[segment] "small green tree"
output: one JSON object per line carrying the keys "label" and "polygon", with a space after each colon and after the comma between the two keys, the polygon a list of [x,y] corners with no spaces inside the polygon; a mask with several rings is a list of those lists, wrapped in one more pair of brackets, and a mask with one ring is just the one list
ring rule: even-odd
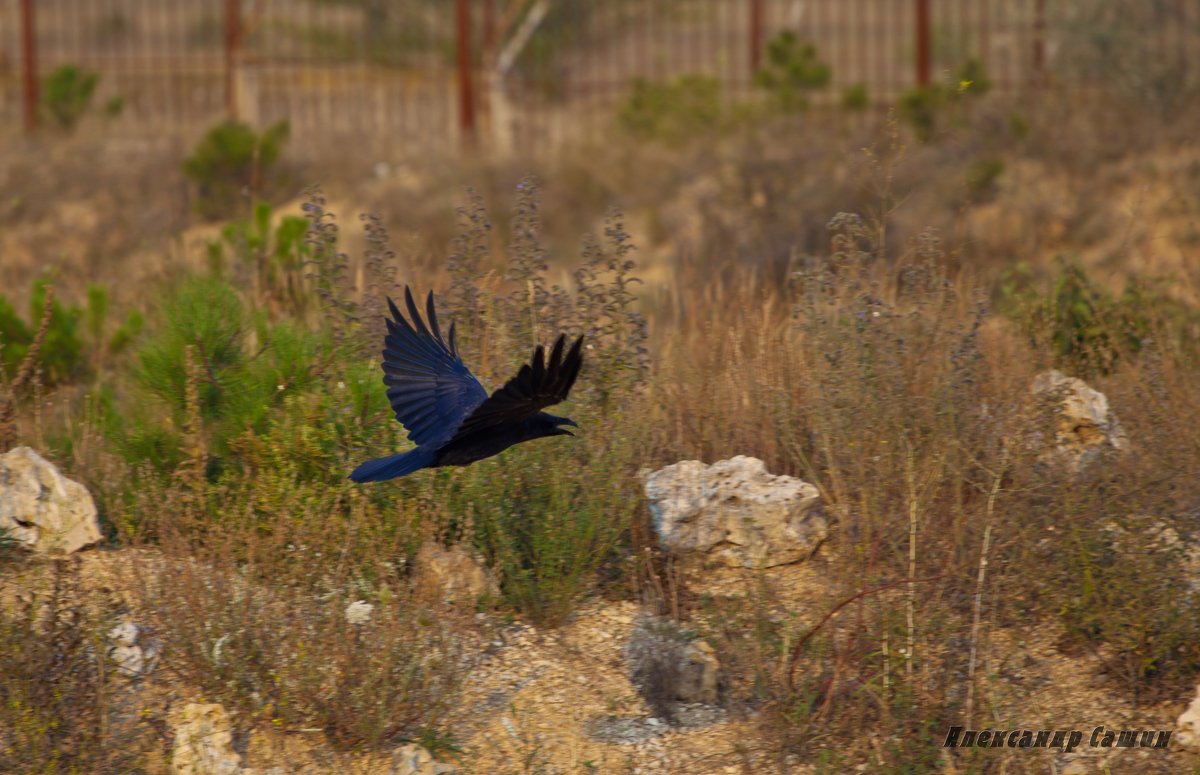
{"label": "small green tree", "polygon": [[619,114],[620,123],[630,132],[640,137],[675,143],[709,132],[720,123],[723,116],[720,83],[715,77],[702,74],[685,74],[669,81],[657,82],[639,78],[634,80],[632,90]]}
{"label": "small green tree", "polygon": [[52,71],[44,80],[42,91],[42,102],[44,112],[50,121],[58,128],[69,131],[75,127],[87,111],[99,80],[99,74],[71,64],[64,64]]}
{"label": "small green tree", "polygon": [[767,44],[765,65],[755,74],[755,83],[770,93],[780,109],[786,112],[793,112],[807,107],[807,93],[827,86],[831,79],[831,68],[819,60],[814,44],[800,41],[794,32],[784,30]]}
{"label": "small green tree", "polygon": [[213,218],[226,217],[235,212],[243,191],[257,192],[267,183],[280,156],[289,133],[289,124],[285,121],[277,122],[260,133],[243,123],[227,120],[211,129],[184,163],[184,172],[200,189],[195,209],[202,215]]}
{"label": "small green tree", "polygon": [[856,83],[848,87],[843,91],[842,98],[842,107],[847,110],[854,111],[865,110],[870,104],[870,98],[869,93],[865,85],[860,83]]}
{"label": "small green tree", "polygon": [[24,360],[36,337],[34,321],[38,320],[46,308],[48,316],[42,335],[43,339],[38,357],[42,380],[47,384],[61,383],[77,375],[84,365],[83,345],[78,326],[83,312],[78,306],[64,306],[47,291],[49,280],[44,278],[35,281],[30,302],[30,324],[24,323],[6,298],[0,297],[0,341],[4,345],[0,355],[0,369],[13,370]]}
{"label": "small green tree", "polygon": [[[228,454],[230,441],[247,430],[262,431],[272,410],[290,395],[303,391],[316,379],[315,366],[322,338],[287,318],[272,325],[261,311],[250,311],[230,284],[216,277],[190,277],[171,293],[151,334],[136,351],[135,379],[148,396],[158,400],[138,406],[126,416],[114,417],[109,436],[130,460],[142,460],[168,471],[183,458],[181,430],[188,424],[190,410],[204,426],[205,446],[218,456]],[[167,423],[153,405],[167,408]],[[189,395],[195,398],[189,407]]]}
{"label": "small green tree", "polygon": [[251,219],[233,221],[222,230],[221,238],[208,243],[209,262],[214,271],[223,271],[227,252],[240,260],[235,268],[252,272],[254,289],[258,302],[276,314],[283,310],[302,317],[313,297],[306,276],[309,270],[306,265],[312,251],[305,239],[309,223],[304,217],[288,215],[282,217],[277,225],[272,227],[273,208],[266,202],[256,202]]}

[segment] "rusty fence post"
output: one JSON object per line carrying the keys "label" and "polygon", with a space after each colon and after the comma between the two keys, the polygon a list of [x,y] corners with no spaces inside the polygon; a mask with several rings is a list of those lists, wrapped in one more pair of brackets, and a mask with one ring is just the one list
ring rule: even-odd
{"label": "rusty fence post", "polygon": [[1045,47],[1045,32],[1046,28],[1045,9],[1045,0],[1035,0],[1033,26],[1032,57],[1033,80],[1036,86],[1044,83],[1046,74]]}
{"label": "rusty fence post", "polygon": [[749,59],[751,79],[760,69],[763,47],[764,11],[764,0],[750,0],[749,39]]}
{"label": "rusty fence post", "polygon": [[925,87],[929,85],[931,80],[931,27],[930,4],[929,0],[916,0],[915,36],[916,74],[918,87]]}
{"label": "rusty fence post", "polygon": [[22,53],[23,105],[24,124],[26,131],[32,132],[36,129],[38,117],[39,87],[37,68],[36,33],[33,0],[20,0],[20,28]]}
{"label": "rusty fence post", "polygon": [[241,36],[241,17],[240,0],[225,0],[225,63],[225,86],[227,114],[230,120],[236,121],[239,117],[238,95],[236,70]]}
{"label": "rusty fence post", "polygon": [[474,89],[472,75],[471,34],[469,0],[456,0],[456,27],[457,73],[459,104],[459,123],[463,144],[469,147],[474,145],[476,127]]}

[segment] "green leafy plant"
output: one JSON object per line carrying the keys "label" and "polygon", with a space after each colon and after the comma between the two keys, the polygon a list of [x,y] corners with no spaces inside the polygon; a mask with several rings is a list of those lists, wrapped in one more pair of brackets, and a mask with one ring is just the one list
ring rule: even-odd
{"label": "green leafy plant", "polygon": [[847,110],[857,111],[866,109],[870,104],[869,92],[864,84],[854,84],[849,86],[843,91],[842,98],[842,107]]}
{"label": "green leafy plant", "polygon": [[98,74],[73,64],[63,64],[47,75],[42,85],[42,101],[44,112],[53,124],[62,130],[72,130],[85,114],[89,107],[99,80]]}
{"label": "green leafy plant", "polygon": [[[513,451],[503,459],[479,464],[465,471],[461,485],[446,492],[455,513],[470,515],[474,542],[500,574],[503,599],[536,622],[555,626],[567,617],[581,597],[593,587],[597,572],[612,560],[641,503],[635,479],[630,476],[636,449],[630,442],[601,431],[601,425],[618,421],[614,414],[585,413],[573,408],[573,413],[602,437],[587,444],[559,450],[546,445]],[[587,485],[577,479],[577,471],[588,471]]]}
{"label": "green leafy plant", "polygon": [[755,74],[755,83],[770,94],[778,107],[786,113],[807,108],[807,93],[827,86],[831,79],[831,68],[819,60],[815,45],[800,40],[794,32],[785,29],[767,44],[764,66]]}
{"label": "green leafy plant", "polygon": [[[75,305],[65,306],[47,292],[50,281],[44,278],[35,281],[30,298],[30,321],[37,320],[48,302],[48,316],[38,357],[42,382],[48,386],[72,380],[86,370],[85,343],[79,327],[86,311]],[[0,370],[11,372],[25,359],[32,346],[37,333],[33,326],[24,322],[6,299],[0,295],[0,343],[4,347],[0,352]],[[89,307],[86,314],[93,314]]]}
{"label": "green leafy plant", "polygon": [[948,102],[949,98],[947,88],[940,84],[931,84],[912,88],[904,92],[899,98],[899,115],[913,127],[918,138],[923,142],[927,142],[933,138],[937,123],[938,114]]}
{"label": "green leafy plant", "polygon": [[115,118],[123,112],[125,105],[125,98],[120,95],[114,95],[105,101],[103,109],[104,115],[109,118]]}
{"label": "green leafy plant", "polygon": [[237,269],[249,271],[256,299],[277,315],[283,310],[301,316],[309,306],[312,296],[305,265],[311,256],[311,249],[306,240],[308,221],[301,216],[285,215],[272,227],[273,209],[268,202],[256,202],[250,219],[233,221],[222,230],[220,239],[211,241],[208,246],[209,266],[219,273],[224,268],[226,255],[231,253],[238,261]]}
{"label": "green leafy plant", "polygon": [[989,197],[995,193],[998,179],[1003,174],[1006,165],[1002,159],[992,157],[977,160],[967,169],[966,181],[969,192],[976,197],[981,198]]}
{"label": "green leafy plant", "polygon": [[969,58],[952,73],[948,82],[915,87],[903,93],[899,101],[899,115],[913,127],[918,138],[924,143],[932,140],[944,122],[971,102],[989,91],[991,87],[991,82],[981,61],[975,58]]}
{"label": "green leafy plant", "polygon": [[634,80],[631,91],[619,112],[619,120],[622,126],[636,136],[671,143],[676,143],[707,134],[720,125],[723,116],[720,81],[712,76],[700,74],[686,74],[668,81],[657,82],[639,78]]}
{"label": "green leafy plant", "polygon": [[270,180],[289,133],[289,124],[285,121],[277,122],[261,132],[257,132],[243,122],[227,121],[212,128],[205,136],[184,163],[184,172],[199,188],[199,196],[195,205],[197,212],[207,217],[227,216],[235,211],[244,191],[255,192],[261,190]]}
{"label": "green leafy plant", "polygon": [[955,85],[960,94],[968,94],[976,97],[984,95],[991,91],[992,82],[981,59],[974,57],[968,57],[953,74],[957,82]]}
{"label": "green leafy plant", "polygon": [[1045,290],[1027,264],[1019,264],[1006,274],[1000,286],[1000,307],[1018,322],[1033,345],[1051,351],[1055,365],[1082,376],[1110,373],[1119,360],[1137,357],[1149,340],[1159,339],[1182,352],[1195,353],[1200,311],[1169,294],[1167,281],[1153,278],[1130,279],[1119,295],[1091,277],[1081,265],[1059,256]]}
{"label": "green leafy plant", "polygon": [[109,427],[111,438],[132,462],[145,461],[162,470],[170,470],[184,459],[185,440],[183,431],[188,424],[189,392],[194,394],[195,410],[204,429],[202,445],[218,456],[230,453],[230,442],[245,429],[262,429],[273,407],[278,406],[290,392],[302,391],[314,380],[314,367],[320,348],[320,338],[289,319],[271,324],[264,315],[249,313],[231,285],[217,278],[198,277],[185,280],[167,299],[153,333],[136,351],[135,381],[167,409],[170,422],[164,425],[149,407],[141,406],[122,418],[113,417]]}
{"label": "green leafy plant", "polygon": [[1116,648],[1119,676],[1135,688],[1148,677],[1176,666],[1171,663],[1196,657],[1195,640],[1200,633],[1200,603],[1194,595],[1174,594],[1168,579],[1179,578],[1187,563],[1185,548],[1175,530],[1153,516],[1120,514],[1084,494],[1074,514],[1061,559],[1057,564],[1061,592],[1053,597],[1059,605],[1058,614],[1073,638],[1107,643]]}
{"label": "green leafy plant", "polygon": [[88,347],[94,363],[98,365],[109,357],[124,352],[141,332],[144,325],[144,317],[140,311],[132,309],[127,312],[125,319],[114,327],[109,318],[109,294],[105,287],[93,284],[88,286],[86,303],[82,316]]}

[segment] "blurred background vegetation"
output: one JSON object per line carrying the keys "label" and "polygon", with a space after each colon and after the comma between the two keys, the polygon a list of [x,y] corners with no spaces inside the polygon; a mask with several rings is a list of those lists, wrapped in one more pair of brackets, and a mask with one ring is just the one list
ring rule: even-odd
{"label": "blurred background vegetation", "polygon": [[[1187,572],[1186,552],[1158,550],[1164,527],[1191,542],[1200,528],[1197,253],[1200,249],[1200,150],[1195,143],[1200,12],[1165,0],[934,4],[922,55],[912,2],[764,2],[760,25],[741,1],[469,2],[473,124],[459,112],[458,34],[450,3],[353,0],[246,4],[232,29],[217,3],[37,3],[41,59],[31,129],[24,128],[17,39],[0,48],[0,446],[31,444],[96,494],[110,550],[151,549],[172,568],[136,591],[186,680],[253,721],[323,729],[334,746],[361,750],[418,738],[441,752],[455,749],[446,721],[476,619],[429,607],[411,587],[413,558],[427,540],[468,547],[499,577],[498,600],[480,600],[479,611],[556,628],[590,599],[637,600],[711,642],[729,671],[728,707],[753,710],[765,745],[837,772],[870,755],[884,772],[930,772],[940,762],[936,730],[960,716],[981,546],[992,552],[983,621],[997,631],[1056,626],[1065,647],[1105,653],[1110,690],[1137,703],[1177,698],[1198,670],[1196,597],[1163,586]],[[709,462],[743,453],[818,485],[835,526],[819,610],[910,574],[910,527],[918,521],[922,666],[907,675],[895,648],[907,635],[897,598],[866,598],[851,621],[795,644],[808,630],[765,584],[747,605],[688,588],[655,545],[637,472],[694,457]],[[492,388],[559,331],[587,334],[586,365],[566,412],[582,425],[578,439],[522,446],[462,470],[436,470],[370,488],[345,480],[357,461],[407,445],[387,406],[378,366],[383,298],[406,285],[436,291],[443,321],[456,320],[465,361]],[[11,731],[0,766],[127,771],[128,760],[78,707],[108,701],[89,643],[113,610],[54,629],[59,664],[36,656],[39,608],[3,608],[0,655],[25,654],[0,685],[0,718]],[[1051,367],[1082,378],[1106,394],[1137,452],[1069,479],[1053,476],[1024,438],[1038,416],[1027,400],[1032,376]],[[349,638],[340,612],[359,599],[387,613]],[[17,573],[21,558],[0,537],[0,573]]]}

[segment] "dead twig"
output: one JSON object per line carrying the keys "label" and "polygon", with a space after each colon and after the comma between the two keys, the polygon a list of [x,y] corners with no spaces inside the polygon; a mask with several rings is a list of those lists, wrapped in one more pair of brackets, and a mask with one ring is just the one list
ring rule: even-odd
{"label": "dead twig", "polygon": [[53,286],[46,284],[41,319],[36,333],[18,368],[15,378],[5,385],[0,385],[0,450],[7,450],[16,443],[16,403],[26,384],[35,373],[35,363],[49,327],[52,315],[54,297]]}
{"label": "dead twig", "polygon": [[862,590],[841,601],[826,613],[824,617],[799,639],[793,647],[789,657],[788,676],[788,689],[794,688],[794,673],[804,644],[824,626],[832,617],[849,604],[873,594],[904,585],[931,582],[944,578],[945,574],[939,575],[923,579],[916,579],[904,578],[875,587]]}

